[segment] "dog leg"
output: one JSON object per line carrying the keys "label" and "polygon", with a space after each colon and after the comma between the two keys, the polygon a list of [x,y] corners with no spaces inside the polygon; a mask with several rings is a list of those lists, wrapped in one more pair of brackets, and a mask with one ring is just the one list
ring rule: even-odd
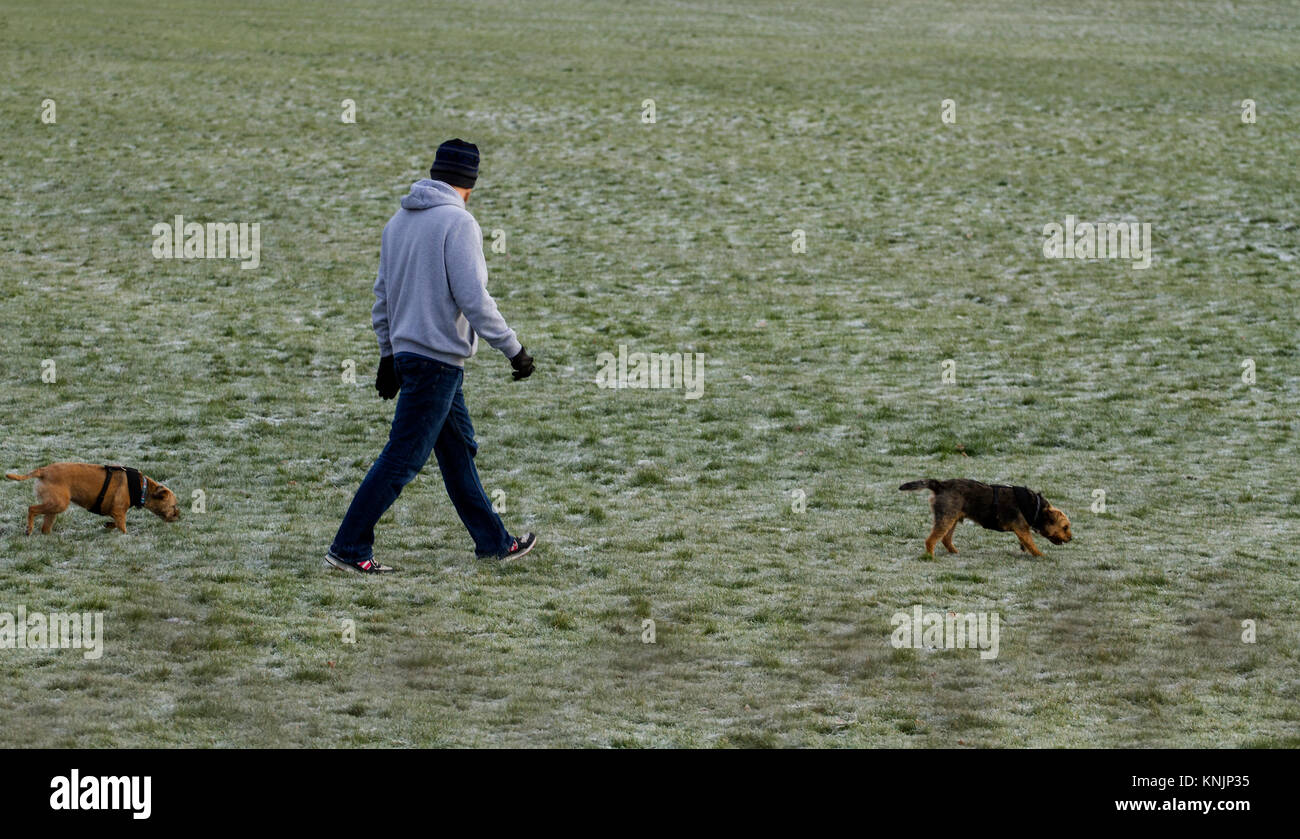
{"label": "dog leg", "polygon": [[956,525],[959,521],[954,521],[942,538],[942,544],[949,553],[954,554],[959,553],[953,544],[952,538]]}
{"label": "dog leg", "polygon": [[48,502],[40,504],[29,506],[28,511],[28,519],[27,534],[31,536],[35,516],[44,514],[44,518],[41,529],[42,534],[50,534],[54,518],[67,507]]}
{"label": "dog leg", "polygon": [[958,517],[953,515],[940,515],[937,510],[933,528],[925,543],[926,555],[933,556],[934,548],[941,539],[945,539],[958,521]]}
{"label": "dog leg", "polygon": [[36,498],[40,503],[29,507],[28,534],[32,531],[34,517],[39,514],[43,514],[44,518],[41,529],[42,534],[50,534],[55,518],[67,508],[70,502],[70,492],[67,487],[53,485],[41,478],[35,485]]}
{"label": "dog leg", "polygon": [[925,541],[925,552],[927,556],[933,556],[935,546],[943,535],[943,532],[937,524]]}
{"label": "dog leg", "polygon": [[125,510],[124,512],[114,514],[112,523],[120,532],[124,534],[126,533],[125,520]]}
{"label": "dog leg", "polygon": [[1031,533],[1027,527],[1012,527],[1015,533],[1020,542],[1021,548],[1036,557],[1040,557],[1044,556],[1038,549],[1032,539]]}

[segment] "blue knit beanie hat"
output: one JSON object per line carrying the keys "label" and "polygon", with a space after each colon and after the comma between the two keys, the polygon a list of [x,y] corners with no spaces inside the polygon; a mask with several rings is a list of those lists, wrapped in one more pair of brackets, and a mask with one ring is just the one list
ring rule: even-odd
{"label": "blue knit beanie hat", "polygon": [[474,187],[478,175],[479,153],[476,145],[457,138],[442,143],[437,150],[435,161],[430,170],[430,178],[440,180],[454,186],[470,189]]}

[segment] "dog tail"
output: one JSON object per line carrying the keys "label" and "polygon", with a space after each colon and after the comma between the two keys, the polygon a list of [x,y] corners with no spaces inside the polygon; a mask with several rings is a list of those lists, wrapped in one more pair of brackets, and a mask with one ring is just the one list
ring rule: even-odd
{"label": "dog tail", "polygon": [[923,489],[935,490],[939,482],[933,479],[926,478],[905,483],[899,487],[899,491],[913,491]]}
{"label": "dog tail", "polygon": [[35,477],[38,470],[34,470],[34,471],[24,475],[20,475],[16,473],[6,473],[5,477],[11,480],[20,481],[26,480],[30,478]]}

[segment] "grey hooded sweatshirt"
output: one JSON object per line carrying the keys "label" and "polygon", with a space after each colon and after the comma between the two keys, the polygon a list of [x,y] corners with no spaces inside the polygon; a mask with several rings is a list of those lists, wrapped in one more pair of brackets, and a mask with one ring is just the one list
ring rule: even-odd
{"label": "grey hooded sweatshirt", "polygon": [[457,192],[445,182],[423,179],[413,183],[410,193],[401,199],[401,207],[383,229],[379,271],[374,287],[376,301],[372,310],[372,321],[382,356],[408,351],[459,367],[476,352],[478,335],[511,359],[520,352],[522,346],[499,312],[496,303],[486,290],[487,274],[480,227]]}

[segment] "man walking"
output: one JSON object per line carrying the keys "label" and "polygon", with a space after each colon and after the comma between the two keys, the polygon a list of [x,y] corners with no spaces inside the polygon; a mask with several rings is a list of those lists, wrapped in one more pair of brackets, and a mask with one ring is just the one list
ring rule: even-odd
{"label": "man walking", "polygon": [[508,533],[484,491],[474,463],[477,446],[461,388],[464,360],[475,353],[479,335],[510,360],[515,381],[530,377],[535,366],[486,289],[487,274],[480,227],[465,207],[478,175],[479,155],[476,145],[455,138],[440,145],[428,178],[416,182],[384,229],[372,317],[381,357],[375,387],[384,400],[399,394],[388,443],[359,486],[325,559],[334,567],[370,574],[396,570],[373,559],[374,525],[425,464],[431,452],[435,455],[450,499],[473,540],[478,558],[513,559],[528,553],[537,543],[532,532],[516,539]]}

